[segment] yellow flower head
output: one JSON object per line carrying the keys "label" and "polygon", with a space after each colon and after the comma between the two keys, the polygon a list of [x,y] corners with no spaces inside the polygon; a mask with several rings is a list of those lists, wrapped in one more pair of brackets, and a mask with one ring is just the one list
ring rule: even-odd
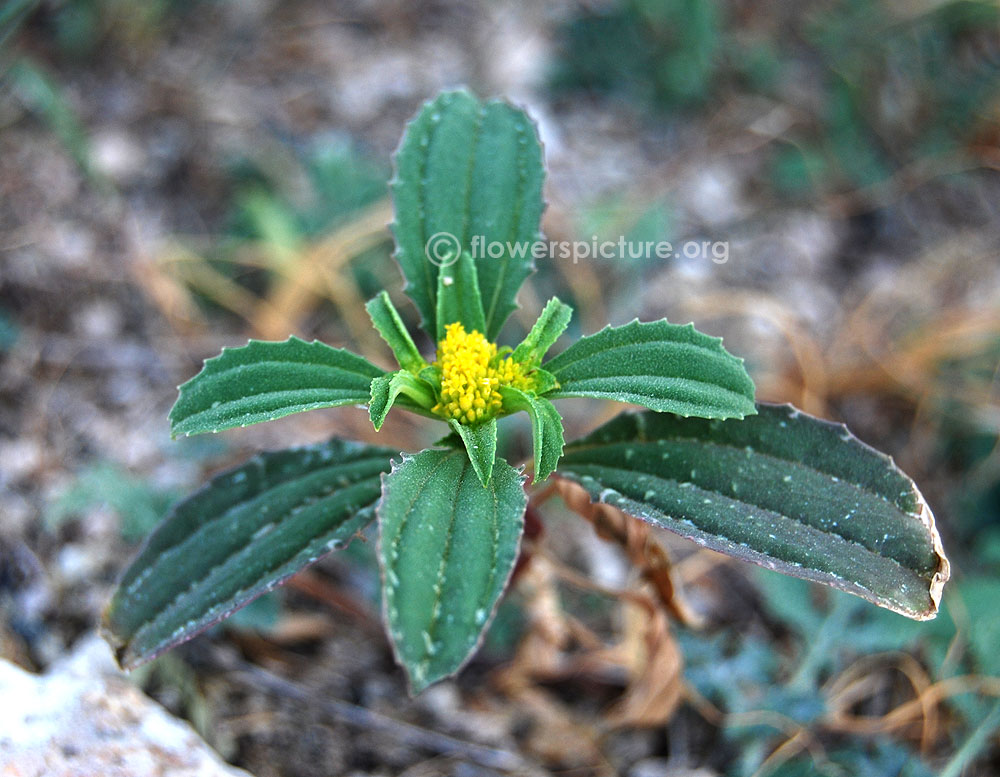
{"label": "yellow flower head", "polygon": [[502,402],[499,388],[508,386],[530,391],[535,388],[536,379],[526,374],[523,363],[512,361],[508,355],[499,356],[496,344],[490,342],[477,330],[467,333],[461,323],[456,322],[446,326],[446,336],[438,344],[435,365],[442,370],[440,401],[431,409],[437,415],[466,424],[475,424],[491,419],[499,413]]}

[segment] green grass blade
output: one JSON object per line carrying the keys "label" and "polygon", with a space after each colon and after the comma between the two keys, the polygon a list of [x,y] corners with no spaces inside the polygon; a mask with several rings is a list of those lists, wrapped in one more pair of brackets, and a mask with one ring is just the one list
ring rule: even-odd
{"label": "green grass blade", "polygon": [[242,466],[216,476],[200,490],[176,505],[150,536],[147,544],[125,573],[105,613],[103,627],[123,666],[133,667],[186,640],[229,615],[329,551],[343,546],[373,518],[374,506],[381,492],[380,475],[388,470],[395,450],[333,440],[323,444],[258,455]]}
{"label": "green grass blade", "polygon": [[224,348],[219,356],[205,361],[202,371],[179,388],[180,394],[169,415],[172,435],[191,435],[250,425],[276,419],[297,412],[344,405],[368,405],[372,379],[386,373],[361,357],[342,349],[336,349],[317,341],[307,342],[295,337],[282,342],[250,341],[246,347]]}
{"label": "green grass blade", "polygon": [[91,159],[91,148],[87,132],[59,83],[29,58],[19,58],[5,74],[16,94],[28,109],[35,113],[56,137],[71,156],[83,173],[93,182],[105,188],[109,185],[94,169]]}
{"label": "green grass blade", "polygon": [[844,427],[805,415],[792,407],[758,404],[759,414],[742,421],[709,421],[652,413],[623,414],[565,450],[558,474],[583,487],[592,500],[610,505],[718,551],[798,577],[828,584],[915,619],[934,617],[949,570],[932,515],[915,484],[888,457],[863,444]]}
{"label": "green grass blade", "polygon": [[[39,0],[5,0],[0,7],[0,54],[2,54],[6,42],[18,29],[23,22],[33,11]],[[0,60],[0,75],[2,75],[3,64]]]}

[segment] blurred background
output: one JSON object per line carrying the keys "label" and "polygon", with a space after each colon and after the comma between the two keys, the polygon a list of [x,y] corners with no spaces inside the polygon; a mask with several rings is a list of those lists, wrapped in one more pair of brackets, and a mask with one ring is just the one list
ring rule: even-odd
{"label": "blurred background", "polygon": [[[549,166],[543,227],[550,240],[667,240],[684,249],[678,258],[545,259],[525,287],[500,342],[516,343],[552,293],[576,307],[571,337],[637,317],[695,323],[746,359],[760,396],[846,423],[861,439],[889,453],[922,486],[956,571],[938,620],[920,625],[838,593],[738,564],[663,535],[653,539],[671,555],[690,618],[650,619],[626,550],[598,540],[554,498],[546,502],[532,561],[503,605],[483,650],[461,676],[410,700],[378,624],[378,583],[370,542],[325,560],[230,621],[132,675],[132,681],[194,727],[228,761],[262,776],[496,774],[506,769],[450,753],[232,676],[232,666],[263,665],[313,699],[335,699],[522,758],[519,773],[645,777],[733,775],[990,775],[1000,773],[1000,158],[1000,7],[994,2],[931,0],[588,0],[444,2],[433,0],[4,0],[0,5],[0,656],[34,672],[51,666],[91,630],[125,562],[172,501],[254,451],[344,436],[418,451],[440,433],[418,417],[394,412],[379,435],[357,408],[319,411],[209,438],[170,440],[166,417],[180,384],[223,346],[295,334],[353,348],[384,367],[391,357],[368,323],[362,303],[385,286],[414,328],[417,313],[403,295],[389,235],[391,156],[408,117],[441,88],[462,85],[524,105],[539,124]],[[616,408],[577,400],[561,405],[570,439],[608,419]],[[512,418],[501,431],[514,456],[531,451],[527,426]]]}

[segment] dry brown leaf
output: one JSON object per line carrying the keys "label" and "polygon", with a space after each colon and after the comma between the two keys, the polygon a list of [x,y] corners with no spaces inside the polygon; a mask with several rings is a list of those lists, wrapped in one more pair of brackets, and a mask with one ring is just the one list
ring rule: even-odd
{"label": "dry brown leaf", "polygon": [[702,618],[691,607],[683,596],[678,579],[666,549],[656,541],[648,524],[609,505],[593,503],[583,486],[557,476],[552,479],[556,489],[566,505],[591,523],[599,537],[622,547],[630,561],[656,592],[658,599],[672,616],[685,625],[697,628],[702,624]]}

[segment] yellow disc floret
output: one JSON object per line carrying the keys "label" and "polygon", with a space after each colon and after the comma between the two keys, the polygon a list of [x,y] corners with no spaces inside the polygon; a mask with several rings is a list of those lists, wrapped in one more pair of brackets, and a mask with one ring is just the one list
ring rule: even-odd
{"label": "yellow disc floret", "polygon": [[524,390],[535,389],[535,379],[527,374],[524,364],[510,360],[509,355],[500,355],[496,345],[490,342],[477,330],[467,333],[461,323],[455,322],[446,326],[446,335],[438,344],[435,365],[441,369],[441,384],[440,401],[431,409],[434,413],[447,419],[453,419],[465,424],[475,424],[491,419],[499,413],[502,405],[500,387],[511,386]]}

